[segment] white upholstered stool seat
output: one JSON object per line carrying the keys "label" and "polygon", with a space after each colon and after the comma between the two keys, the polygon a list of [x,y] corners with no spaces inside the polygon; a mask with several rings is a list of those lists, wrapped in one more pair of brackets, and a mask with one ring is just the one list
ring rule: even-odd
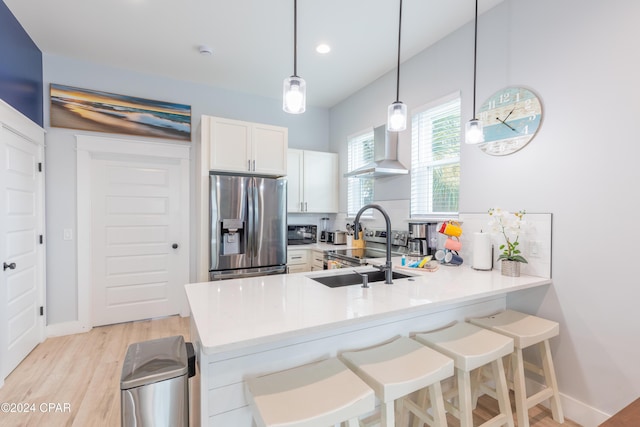
{"label": "white upholstered stool seat", "polygon": [[414,335],[416,340],[440,352],[454,360],[457,390],[457,395],[459,402],[457,407],[452,403],[445,401],[445,406],[448,411],[459,419],[461,427],[473,427],[473,409],[472,394],[471,371],[484,366],[490,364],[493,371],[496,389],[496,398],[498,402],[500,413],[482,425],[487,427],[505,425],[513,427],[513,415],[511,409],[502,358],[512,353],[513,349],[513,339],[468,323],[462,322],[438,330]]}
{"label": "white upholstered stool seat", "polygon": [[247,400],[252,411],[255,424],[259,427],[268,426],[325,427],[348,421],[350,427],[358,427],[358,417],[375,410],[375,398],[373,390],[339,360],[335,357],[321,361],[245,380]]}
{"label": "white upholstered stool seat", "polygon": [[[513,371],[513,386],[515,398],[518,427],[529,427],[528,409],[548,399],[550,400],[553,419],[561,424],[565,421],[560,403],[558,388],[549,343],[549,339],[559,334],[559,323],[550,320],[511,310],[506,311],[486,317],[470,319],[471,323],[511,337],[514,341],[515,349],[511,358],[511,367]],[[546,388],[528,397],[526,393],[525,376],[525,369],[544,377]],[[542,364],[542,369],[523,360],[523,349],[537,344]]]}
{"label": "white upholstered stool seat", "polygon": [[[393,427],[398,417],[398,424],[404,427],[408,421],[406,417],[406,410],[433,426],[446,426],[446,414],[444,408],[440,381],[452,376],[454,372],[453,360],[406,337],[401,337],[393,341],[374,347],[356,351],[343,352],[339,357],[374,390],[381,403],[381,415],[379,419],[383,427]],[[433,414],[429,415],[425,409],[409,399],[409,394],[420,390],[424,395],[428,392]],[[398,400],[398,414],[394,409],[394,404]]]}

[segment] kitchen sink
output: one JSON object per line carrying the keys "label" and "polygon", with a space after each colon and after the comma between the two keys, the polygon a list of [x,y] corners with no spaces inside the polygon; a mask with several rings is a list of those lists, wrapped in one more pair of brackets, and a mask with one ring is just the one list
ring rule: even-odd
{"label": "kitchen sink", "polygon": [[[353,273],[349,273],[345,274],[338,274],[331,276],[310,277],[314,280],[324,285],[332,288],[353,285],[361,285],[363,281],[361,274]],[[385,273],[382,271],[367,271],[361,273],[367,275],[369,284],[376,282],[385,282]],[[393,271],[392,272],[392,279],[398,279],[407,278],[413,276]]]}

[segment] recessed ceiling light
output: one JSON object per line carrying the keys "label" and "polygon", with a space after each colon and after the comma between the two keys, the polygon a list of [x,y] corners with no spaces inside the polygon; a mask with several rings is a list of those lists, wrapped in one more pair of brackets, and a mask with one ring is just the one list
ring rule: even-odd
{"label": "recessed ceiling light", "polygon": [[325,54],[329,52],[330,52],[331,48],[328,44],[322,43],[316,47],[316,52],[320,53],[321,54]]}

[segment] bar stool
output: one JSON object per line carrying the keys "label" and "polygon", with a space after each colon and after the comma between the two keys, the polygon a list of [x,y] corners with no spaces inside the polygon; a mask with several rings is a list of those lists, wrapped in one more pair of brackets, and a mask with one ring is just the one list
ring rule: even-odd
{"label": "bar stool", "polygon": [[[440,381],[453,375],[453,360],[406,337],[401,337],[393,341],[371,348],[355,351],[344,352],[339,357],[374,390],[381,403],[381,415],[375,419],[376,425],[379,421],[383,427],[393,427],[398,415],[398,424],[404,427],[408,422],[406,416],[409,411],[431,426],[447,426]],[[422,408],[409,398],[410,393],[420,390],[419,400],[425,399],[428,391],[433,416],[426,412],[426,408]],[[398,406],[397,414],[393,407],[396,401]]]}
{"label": "bar stool", "polygon": [[245,392],[255,423],[259,427],[291,426],[302,427],[324,427],[348,421],[349,427],[358,427],[358,417],[375,410],[375,398],[373,390],[369,387],[337,358],[331,358],[322,361],[300,366],[287,370],[245,380]]}
{"label": "bar stool", "polygon": [[[529,427],[528,409],[550,398],[552,414],[554,420],[559,423],[564,423],[564,418],[559,397],[556,377],[549,344],[549,339],[559,334],[559,324],[553,321],[511,310],[506,311],[487,317],[470,319],[469,322],[513,338],[515,349],[511,356],[513,380],[518,427]],[[535,373],[544,378],[546,388],[528,397],[527,396],[525,381],[525,369]],[[531,363],[523,361],[523,349],[537,344],[543,369]]]}
{"label": "bar stool", "polygon": [[473,427],[473,410],[472,393],[477,385],[471,383],[471,371],[489,364],[492,368],[496,386],[496,398],[498,402],[500,413],[491,419],[482,424],[483,427],[505,425],[510,427],[514,425],[502,358],[513,351],[513,339],[465,322],[460,322],[441,329],[425,333],[416,334],[414,338],[418,341],[454,359],[457,388],[453,390],[459,401],[458,408],[445,397],[445,409],[460,420],[461,427]]}

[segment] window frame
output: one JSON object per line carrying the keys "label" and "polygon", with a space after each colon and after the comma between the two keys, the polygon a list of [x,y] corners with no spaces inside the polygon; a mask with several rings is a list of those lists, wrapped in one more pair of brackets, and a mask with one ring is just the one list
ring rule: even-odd
{"label": "window frame", "polygon": [[[351,152],[351,144],[353,140],[362,139],[362,144],[370,139],[368,138],[369,134],[371,142],[374,143],[374,131],[373,127],[367,128],[347,136],[347,173],[359,168],[369,163],[374,161],[374,152],[372,146],[371,156],[371,160],[363,160],[363,162],[350,167],[351,160],[350,156]],[[351,209],[351,205],[356,197],[351,194],[353,190],[352,183],[367,181],[370,183],[371,191],[371,200],[367,203],[373,203],[373,199],[375,190],[375,183],[373,178],[367,178],[347,177],[347,206],[346,210],[347,214],[347,218],[354,218],[361,207],[367,204],[366,202],[360,206],[357,210],[353,211]],[[372,218],[374,213],[370,210],[362,213],[361,218]],[[357,190],[359,194],[357,198],[362,199],[361,191],[362,187]]]}
{"label": "window frame", "polygon": [[[448,165],[458,165],[458,170],[460,170],[461,164],[461,158],[460,151],[462,139],[462,103],[460,90],[449,94],[434,100],[412,110],[411,113],[411,126],[412,130],[411,135],[411,171],[410,208],[409,215],[411,220],[426,220],[448,218],[457,218],[459,214],[460,181],[458,176],[458,210],[447,212],[433,212],[433,208],[434,198],[432,193],[427,203],[430,207],[428,212],[414,212],[414,204],[416,204],[416,197],[414,194],[414,180],[416,176],[414,172],[416,169],[414,151],[414,124],[417,125],[414,119],[416,116],[438,107],[457,100],[459,104],[459,110],[460,122],[458,128],[458,147],[459,149],[457,157],[425,162],[419,167],[423,168],[426,167],[430,169]],[[430,193],[432,188],[429,188]]]}

